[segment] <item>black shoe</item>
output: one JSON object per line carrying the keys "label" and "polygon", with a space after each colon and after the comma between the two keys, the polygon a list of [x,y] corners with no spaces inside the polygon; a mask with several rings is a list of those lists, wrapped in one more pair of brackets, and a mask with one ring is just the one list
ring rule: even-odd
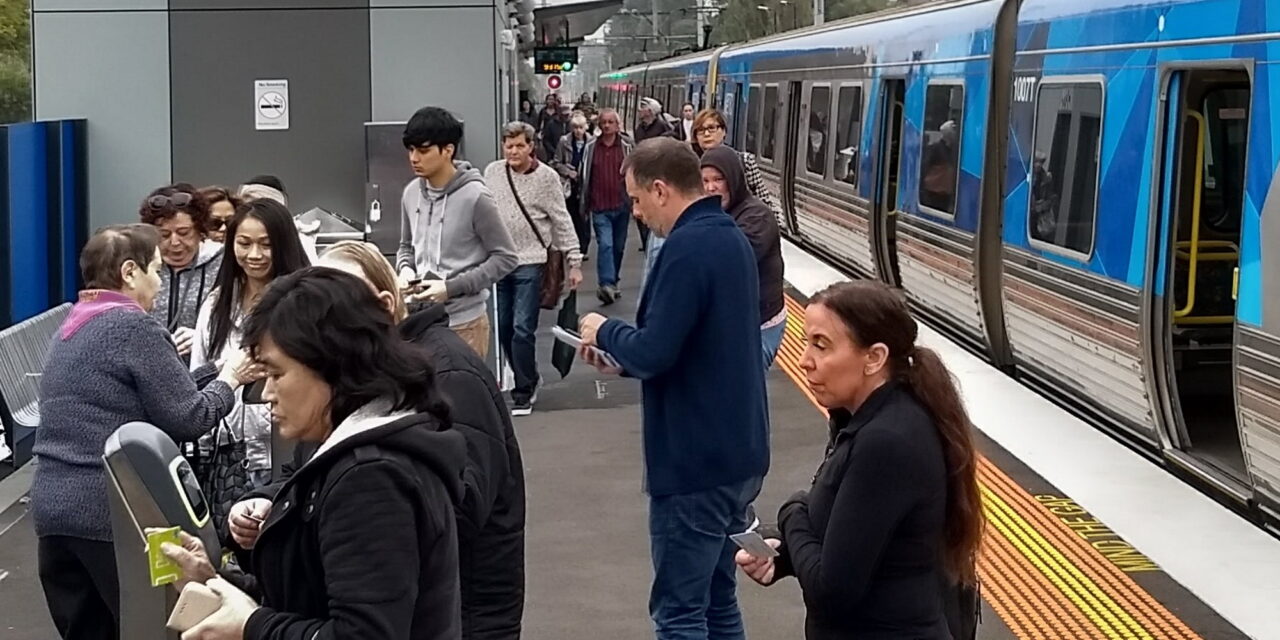
{"label": "black shoe", "polygon": [[598,289],[597,294],[598,299],[605,305],[609,305],[613,303],[615,299],[609,287],[602,287]]}
{"label": "black shoe", "polygon": [[513,401],[511,408],[511,415],[515,417],[526,416],[531,415],[533,409],[531,401],[525,400],[523,401]]}

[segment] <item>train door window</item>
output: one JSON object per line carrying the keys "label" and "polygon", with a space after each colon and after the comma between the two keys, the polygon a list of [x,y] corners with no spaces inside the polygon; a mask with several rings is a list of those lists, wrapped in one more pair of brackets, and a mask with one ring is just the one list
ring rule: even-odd
{"label": "train door window", "polygon": [[810,87],[807,123],[804,142],[806,170],[811,174],[825,178],[827,173],[827,159],[829,146],[831,93],[831,86],[815,85]]}
{"label": "train door window", "polygon": [[772,161],[775,156],[776,128],[778,113],[779,90],[777,85],[766,85],[764,96],[760,157],[765,160]]}
{"label": "train door window", "polygon": [[758,143],[761,108],[761,88],[757,85],[752,85],[749,89],[749,94],[747,108],[747,124],[745,128],[745,150],[750,153],[759,154],[759,147]]}
{"label": "train door window", "polygon": [[922,132],[919,187],[918,193],[920,206],[934,213],[950,217],[955,214],[958,184],[961,136],[963,126],[964,86],[957,82],[939,82],[929,84],[926,90],[924,123]]}
{"label": "train door window", "polygon": [[742,112],[740,105],[742,100],[743,88],[743,83],[733,83],[731,93],[726,96],[724,115],[729,126],[729,131],[727,135],[729,140],[738,140],[740,135],[739,132],[741,128]]}
{"label": "train door window", "polygon": [[1049,250],[1061,251],[1087,258],[1092,252],[1095,236],[1102,126],[1103,88],[1099,82],[1055,82],[1046,78],[1039,87],[1032,161],[1028,226],[1031,242]]}
{"label": "train door window", "polygon": [[863,89],[861,85],[848,85],[840,87],[838,94],[838,109],[834,169],[835,179],[857,188],[858,184],[858,162],[862,130],[863,104]]}

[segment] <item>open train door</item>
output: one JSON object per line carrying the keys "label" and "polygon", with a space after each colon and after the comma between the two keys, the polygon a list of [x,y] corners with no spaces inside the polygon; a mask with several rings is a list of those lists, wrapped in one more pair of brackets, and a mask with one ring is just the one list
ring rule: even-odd
{"label": "open train door", "polygon": [[894,286],[900,286],[896,245],[896,213],[900,206],[899,200],[901,167],[901,148],[905,110],[906,80],[901,78],[882,79],[879,95],[878,121],[876,125],[877,137],[875,149],[875,170],[876,182],[870,223],[871,237],[876,267],[881,280]]}
{"label": "open train door", "polygon": [[1253,88],[1250,70],[1243,64],[1223,63],[1220,67],[1168,68],[1160,125],[1162,141],[1158,165],[1157,232],[1151,253],[1153,278],[1148,293],[1150,353],[1154,372],[1152,387],[1165,457],[1184,471],[1211,483],[1243,504],[1252,498],[1251,478],[1255,473],[1244,443],[1237,361],[1242,361],[1241,306],[1237,304],[1242,251],[1245,241],[1246,179],[1250,118]]}

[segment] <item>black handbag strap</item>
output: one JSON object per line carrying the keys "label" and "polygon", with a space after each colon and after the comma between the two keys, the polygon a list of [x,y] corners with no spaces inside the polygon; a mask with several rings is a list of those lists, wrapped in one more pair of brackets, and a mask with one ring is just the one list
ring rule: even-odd
{"label": "black handbag strap", "polygon": [[535,234],[539,243],[545,249],[550,247],[544,240],[532,219],[520,197],[514,181],[510,165],[504,163],[507,177],[510,188],[517,204],[528,224]]}

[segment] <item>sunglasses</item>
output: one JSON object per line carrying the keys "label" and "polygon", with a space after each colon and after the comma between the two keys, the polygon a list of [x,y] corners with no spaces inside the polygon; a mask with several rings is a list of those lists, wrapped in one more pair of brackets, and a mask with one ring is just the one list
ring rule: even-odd
{"label": "sunglasses", "polygon": [[177,192],[169,196],[163,195],[156,195],[148,198],[147,203],[151,209],[159,210],[167,208],[171,206],[174,208],[183,208],[190,204],[192,200],[192,194],[184,192]]}

